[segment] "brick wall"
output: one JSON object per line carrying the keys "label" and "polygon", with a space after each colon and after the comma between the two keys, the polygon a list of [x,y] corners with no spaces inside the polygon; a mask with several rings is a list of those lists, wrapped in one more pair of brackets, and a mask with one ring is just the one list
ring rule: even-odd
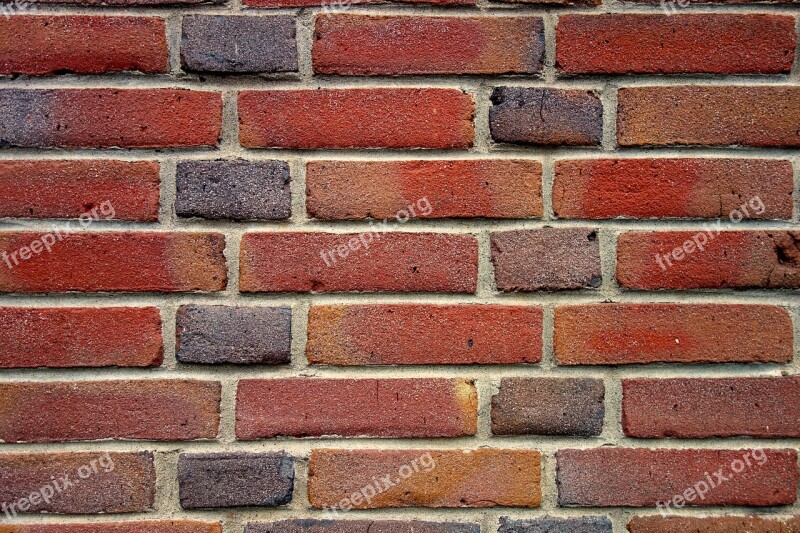
{"label": "brick wall", "polygon": [[796,339],[800,314],[800,81],[797,1],[697,0],[443,0],[385,3],[378,0],[19,0],[0,5],[0,483],[0,533],[613,533],[799,533],[798,454],[800,447],[800,363]]}

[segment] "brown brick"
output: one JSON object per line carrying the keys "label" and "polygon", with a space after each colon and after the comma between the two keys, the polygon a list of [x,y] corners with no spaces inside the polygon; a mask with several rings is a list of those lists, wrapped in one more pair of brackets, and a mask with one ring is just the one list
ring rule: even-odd
{"label": "brown brick", "polygon": [[542,347],[542,309],[537,307],[486,305],[379,305],[313,306],[309,313],[306,353],[310,363],[340,365],[436,364],[492,364],[535,363],[541,361]]}
{"label": "brown brick", "polygon": [[500,392],[492,397],[491,411],[492,433],[496,435],[561,435],[592,436],[599,435],[602,430],[604,415],[604,383],[599,379],[556,378],[503,378],[500,385]]}
{"label": "brown brick", "polygon": [[792,360],[793,332],[791,319],[787,311],[777,306],[755,305],[663,304],[606,304],[557,307],[555,311],[554,351],[558,364],[618,364],[664,362],[687,363],[761,362],[787,362]]}
{"label": "brown brick", "polygon": [[414,520],[407,521],[379,520],[297,519],[266,523],[251,522],[246,525],[245,533],[364,533],[371,530],[377,533],[480,533],[480,524],[461,524],[453,522],[426,522]]}
{"label": "brown brick", "polygon": [[[0,454],[0,502],[4,502],[6,506],[3,510],[9,517],[21,512],[41,512],[67,514],[126,513],[147,511],[153,507],[156,489],[156,476],[153,454],[149,452],[121,453],[97,451],[76,453],[26,453]],[[31,494],[38,494],[31,500]]]}
{"label": "brown brick", "polygon": [[409,438],[416,437],[454,437],[475,434],[477,422],[477,394],[473,381],[464,379],[350,379],[291,378],[287,379],[248,379],[239,381],[236,408],[236,433],[239,440],[247,440],[285,436],[303,437],[312,436],[339,436],[350,437],[367,436]]}
{"label": "brown brick", "polygon": [[797,452],[791,449],[775,450],[753,449],[744,450],[595,448],[580,450],[561,450],[557,452],[559,498],[559,506],[607,507],[612,506],[642,507],[659,505],[665,512],[674,511],[674,507],[664,508],[667,501],[670,505],[709,506],[729,505],[752,506],[788,505],[796,501],[798,471],[797,466]]}
{"label": "brown brick", "polygon": [[164,521],[154,521],[100,522],[82,523],[42,524],[0,525],[0,533],[140,533],[144,532],[151,533],[222,533],[221,524],[186,520]]}
{"label": "brown brick", "polygon": [[[308,492],[311,506],[317,508],[335,507],[337,511],[347,511],[349,507],[360,509],[396,507],[538,507],[541,501],[540,480],[540,455],[537,451],[484,449],[476,450],[350,450],[317,449],[312,451],[309,466]],[[352,498],[355,494],[369,495],[365,487],[372,487],[376,493],[369,498]],[[487,484],[487,479],[496,480]]]}
{"label": "brown brick", "polygon": [[491,233],[492,260],[497,288],[501,291],[529,291],[592,288],[598,287],[602,280],[600,267],[599,244],[596,230],[589,228],[545,228],[533,230],[521,230]]}
{"label": "brown brick", "polygon": [[797,533],[800,529],[800,517],[790,517],[730,516],[696,517],[634,516],[628,524],[629,533],[670,533],[679,532],[708,533]]}
{"label": "brown brick", "polygon": [[621,89],[618,94],[617,141],[621,146],[643,146],[698,145],[721,146],[737,145],[761,147],[800,147],[800,129],[796,128],[800,120],[800,87],[790,86],[668,86],[664,87],[641,87]]}

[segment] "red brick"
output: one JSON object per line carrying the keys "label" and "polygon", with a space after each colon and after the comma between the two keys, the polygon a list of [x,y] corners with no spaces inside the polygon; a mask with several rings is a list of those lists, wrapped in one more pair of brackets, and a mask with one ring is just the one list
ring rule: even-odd
{"label": "red brick", "polygon": [[[0,454],[0,501],[6,504],[5,513],[12,516],[22,511],[18,504],[24,498],[28,503],[23,502],[24,512],[33,513],[88,514],[145,512],[153,507],[156,489],[156,475],[153,452],[122,453],[95,451],[75,453],[12,453]],[[42,500],[40,491],[48,486],[54,493],[49,502]],[[40,493],[33,505],[28,498],[32,493]]]}
{"label": "red brick", "polygon": [[793,335],[792,322],[787,311],[777,306],[755,305],[659,304],[593,304],[588,305],[557,307],[555,311],[554,351],[558,363],[564,365],[587,364],[618,364],[664,362],[687,363],[762,362],[789,362],[792,358]]}
{"label": "red brick", "polygon": [[166,73],[168,69],[168,56],[164,19],[155,17],[69,16],[31,16],[21,15],[0,19],[0,33],[5,37],[0,43],[0,74],[18,74],[37,75],[71,73],[92,74],[120,71],[140,71],[146,73]]}
{"label": "red brick", "polygon": [[182,380],[134,380],[129,381],[61,382],[21,382],[0,384],[0,440],[7,442],[61,442],[108,439],[120,440],[127,439],[174,441],[216,437],[219,425],[221,387],[219,382]]}
{"label": "red brick", "polygon": [[621,89],[618,93],[617,139],[621,146],[638,146],[701,145],[720,146],[737,145],[761,147],[800,147],[800,129],[796,128],[800,120],[800,86],[666,86],[662,87],[642,87]]}
{"label": "red brick", "polygon": [[98,367],[109,366],[132,367],[161,366],[163,357],[160,310],[154,307],[131,308],[28,308],[0,307],[0,364],[0,368],[51,367]]}
{"label": "red brick", "polygon": [[[556,161],[553,191],[553,211],[560,218],[604,219],[617,217],[638,218],[709,218],[728,217],[730,213],[745,204],[748,208],[742,219],[791,219],[793,204],[793,169],[788,160],[744,159],[711,159],[685,158],[681,159],[586,159]],[[750,201],[757,211],[748,206]]]}
{"label": "red brick", "polygon": [[540,17],[432,17],[410,16],[371,16],[336,14],[317,17],[313,48],[313,64],[315,72],[323,74],[356,75],[447,74],[490,74],[535,73],[541,71],[544,57],[544,26]]}
{"label": "red brick", "polygon": [[[252,7],[278,8],[283,7],[304,7],[323,6],[334,12],[342,8],[347,9],[347,6],[353,5],[370,4],[382,4],[388,2],[385,0],[339,0],[332,2],[329,0],[243,0],[244,5]],[[398,3],[403,4],[428,4],[441,6],[460,5],[475,5],[476,0],[394,0]]]}
{"label": "red brick", "polygon": [[454,89],[344,89],[265,91],[240,91],[239,98],[240,143],[247,148],[262,147],[305,149],[326,148],[468,148],[472,146],[474,135],[472,119],[474,106],[471,96]]}
{"label": "red brick", "polygon": [[[796,451],[789,449],[716,450],[712,449],[662,449],[596,448],[580,450],[572,449],[557,451],[559,498],[559,505],[591,507],[624,506],[637,507],[661,505],[663,512],[674,512],[674,505],[665,510],[663,504],[683,495],[689,489],[704,491],[703,486],[693,489],[698,482],[704,482],[708,489],[701,499],[697,493],[684,503],[688,506],[714,506],[725,505],[758,506],[788,505],[796,501],[798,472]],[[716,471],[728,480],[723,480],[715,476]],[[714,484],[713,488],[708,482],[708,477]]]}
{"label": "red brick", "polygon": [[[540,455],[537,451],[488,449],[470,450],[349,450],[317,449],[312,451],[309,464],[308,495],[311,506],[315,508],[336,507],[335,511],[347,511],[348,504],[357,509],[397,507],[538,507],[541,501],[540,478]],[[351,495],[361,492],[362,488],[376,485],[383,490],[374,490],[377,494],[368,501],[362,498],[352,501]],[[397,482],[388,488],[379,480],[388,475],[388,481]]]}
{"label": "red brick", "polygon": [[628,74],[641,73],[662,74],[685,73],[742,74],[773,74],[790,72],[794,57],[796,41],[793,17],[767,14],[688,14],[684,15],[662,14],[647,15],[631,14],[605,14],[601,15],[567,15],[559,17],[557,32],[557,69],[568,74]]}
{"label": "red brick", "polygon": [[67,523],[61,524],[34,524],[0,525],[0,533],[141,533],[145,531],[149,533],[222,533],[221,524],[183,520],[174,521],[139,521],[117,522]]}
{"label": "red brick", "polygon": [[542,166],[537,160],[427,160],[405,161],[312,161],[307,164],[306,171],[307,210],[310,216],[322,219],[335,219],[392,218],[409,216],[413,218],[525,218],[542,216],[541,176]]}
{"label": "red brick", "polygon": [[118,220],[148,221],[153,222],[158,221],[160,179],[158,162],[150,161],[80,160],[8,160],[0,162],[0,217],[29,218],[76,218],[95,209],[100,213],[109,212]]}
{"label": "red brick", "polygon": [[473,381],[463,379],[348,379],[291,378],[287,379],[249,379],[239,381],[236,411],[236,433],[238,439],[245,440],[283,436],[305,437],[334,435],[348,437],[366,436],[385,437],[454,437],[475,434],[477,421],[477,394]]}
{"label": "red brick", "polygon": [[[364,241],[359,241],[359,234],[308,233],[290,232],[268,233],[247,233],[242,239],[240,265],[240,291],[245,292],[319,292],[344,291],[449,292],[474,293],[477,281],[477,240],[469,235],[418,233],[368,233],[377,230],[366,230]],[[349,253],[343,257],[336,252],[337,246]],[[367,241],[369,248],[364,251],[362,243]]]}
{"label": "red brick", "polygon": [[4,116],[4,121],[0,122],[0,138],[6,146],[32,148],[158,148],[205,146],[216,146],[220,135],[222,105],[220,93],[172,89],[2,89],[0,93],[0,110]]}
{"label": "red brick", "polygon": [[306,354],[311,364],[354,365],[421,364],[492,364],[539,363],[542,355],[542,310],[538,307],[489,305],[408,305],[353,305],[313,306],[309,312]]}
{"label": "red brick", "polygon": [[733,516],[695,517],[634,516],[628,524],[629,533],[673,533],[678,531],[698,533],[797,533],[800,529],[800,517],[789,517]]}
{"label": "red brick", "polygon": [[[111,232],[91,233],[58,233],[6,232],[0,234],[0,292],[125,291],[131,292],[152,291],[166,292],[185,291],[219,291],[225,288],[227,281],[227,270],[223,250],[225,246],[224,235],[213,233]],[[42,236],[51,236],[50,253],[43,245]]]}
{"label": "red brick", "polygon": [[623,427],[626,435],[641,438],[660,438],[667,437],[690,438],[727,437],[744,435],[761,438],[800,437],[800,377],[772,378],[742,378],[705,379],[623,379]]}
{"label": "red brick", "polygon": [[[800,231],[720,231],[708,227],[706,232],[631,232],[620,235],[618,242],[617,265],[617,280],[623,287],[649,289],[745,288],[800,288]],[[690,254],[680,251],[681,261],[675,260],[673,251],[691,249],[694,236],[708,236],[708,244],[701,250],[697,248]],[[691,244],[684,249],[681,248],[687,240]],[[662,257],[670,253],[669,262]]]}

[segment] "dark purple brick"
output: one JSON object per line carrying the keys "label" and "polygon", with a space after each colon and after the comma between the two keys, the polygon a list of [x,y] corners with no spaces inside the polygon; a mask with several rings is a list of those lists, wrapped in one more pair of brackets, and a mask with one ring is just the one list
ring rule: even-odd
{"label": "dark purple brick", "polygon": [[296,519],[298,520],[286,520],[269,523],[248,523],[244,533],[379,533],[479,533],[481,527],[477,524],[441,523],[415,521],[337,520]]}
{"label": "dark purple brick", "polygon": [[598,435],[602,430],[604,414],[604,385],[601,379],[557,378],[502,378],[500,392],[492,397],[492,433],[499,435],[511,435],[526,434],[592,436]]}
{"label": "dark purple brick", "polygon": [[605,517],[555,518],[547,517],[536,519],[515,520],[507,517],[501,517],[498,533],[612,533],[612,525],[609,519]]}
{"label": "dark purple brick", "polygon": [[598,96],[593,91],[511,87],[496,87],[491,96],[492,106],[489,112],[491,136],[497,142],[545,145],[599,145],[602,139],[602,105]]}
{"label": "dark purple brick", "polygon": [[275,364],[288,363],[291,357],[291,308],[212,306],[185,305],[178,309],[176,324],[176,355],[178,360],[185,363]]}
{"label": "dark purple brick", "polygon": [[599,287],[602,280],[601,274],[598,237],[596,231],[590,228],[543,228],[534,230],[523,230],[492,233],[491,238],[492,259],[497,288],[502,291],[526,291],[572,289]]}
{"label": "dark purple brick", "polygon": [[294,17],[286,16],[218,16],[193,15],[182,18],[181,62],[184,69],[188,71],[238,73],[265,73],[294,72],[298,69]]}
{"label": "dark purple brick", "polygon": [[212,219],[255,220],[285,220],[291,216],[291,201],[289,168],[287,163],[280,161],[220,161],[182,161],[177,164],[177,185],[176,212],[178,216]]}
{"label": "dark purple brick", "polygon": [[284,452],[276,453],[248,453],[180,454],[178,464],[178,476],[181,507],[187,509],[250,506],[275,507],[289,503],[292,499],[294,479],[293,458]]}

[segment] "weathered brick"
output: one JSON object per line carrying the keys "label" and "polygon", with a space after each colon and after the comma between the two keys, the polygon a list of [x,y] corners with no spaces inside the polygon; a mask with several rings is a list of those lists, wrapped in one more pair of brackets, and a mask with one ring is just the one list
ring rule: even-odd
{"label": "weathered brick", "polygon": [[796,437],[800,435],[800,377],[752,378],[743,377],[715,379],[623,379],[623,427],[626,435],[641,438],[660,438],[667,437],[690,438],[725,437],[744,435],[760,438]]}
{"label": "weathered brick", "polygon": [[113,16],[38,16],[18,15],[3,17],[0,21],[0,32],[4,37],[0,50],[0,74],[46,75],[67,73],[98,74],[119,71],[138,71],[146,73],[165,73],[168,69],[168,55],[164,19],[155,17]]}
{"label": "weathered brick", "polygon": [[218,161],[180,161],[177,166],[177,194],[175,208],[178,216],[212,219],[255,220],[285,220],[291,216],[291,201],[289,168],[287,163],[282,161],[239,161],[220,160]]}
{"label": "weathered brick", "polygon": [[54,4],[81,5],[97,7],[98,6],[119,6],[123,7],[130,6],[167,6],[171,5],[178,6],[188,6],[204,4],[220,4],[225,2],[225,0],[29,0],[29,4],[35,6],[38,4]]}
{"label": "weathered brick", "polygon": [[563,435],[592,436],[599,435],[602,430],[604,415],[604,383],[599,379],[561,378],[502,378],[499,393],[492,397],[491,409],[492,433],[496,435]]}
{"label": "weathered brick", "polygon": [[709,145],[714,146],[738,145],[762,147],[800,147],[800,130],[796,127],[800,120],[800,86],[695,86],[639,87],[621,89],[618,93],[617,142],[623,146]]}
{"label": "weathered brick", "polygon": [[[3,264],[0,268],[0,292],[125,291],[133,292],[148,291],[172,292],[177,291],[218,291],[226,288],[227,272],[223,251],[225,244],[224,235],[213,233],[109,232],[85,233],[64,233],[0,232],[0,247]],[[51,241],[50,251],[42,245]]]}
{"label": "weathered brick", "polygon": [[489,122],[492,139],[497,142],[548,145],[599,145],[602,139],[602,105],[597,94],[591,91],[542,88],[496,87],[491,96],[492,106],[489,111]]}
{"label": "weathered brick", "polygon": [[628,524],[629,533],[672,533],[680,531],[703,533],[795,533],[800,530],[800,517],[733,516],[694,517],[640,516],[634,516]]}
{"label": "weathered brick", "polygon": [[[243,0],[244,5],[251,7],[280,8],[281,7],[304,7],[323,6],[323,8],[334,12],[347,5],[376,4],[384,4],[389,0],[354,0],[347,4],[342,3],[336,4],[329,3],[329,0]],[[400,4],[429,4],[439,6],[444,6],[475,5],[476,0],[395,0]]]}
{"label": "weathered brick", "polygon": [[480,533],[480,524],[462,524],[451,522],[426,522],[415,520],[405,521],[383,520],[332,520],[298,519],[296,520],[286,520],[268,523],[260,523],[254,522],[248,523],[245,529],[245,533],[364,533],[368,531],[373,531],[383,533]]}
{"label": "weathered brick", "polygon": [[162,521],[149,520],[147,521],[108,522],[48,524],[32,524],[0,525],[0,533],[141,533],[145,531],[149,533],[222,533],[221,524],[186,520]]}
{"label": "weathered brick", "polygon": [[498,533],[612,533],[612,522],[606,517],[555,518],[548,517],[533,519],[513,519],[506,517],[501,517]]}
{"label": "weathered brick", "polygon": [[554,6],[595,6],[600,4],[602,0],[497,0],[495,1],[511,4],[535,4],[547,6],[551,5]]}
{"label": "weathered brick", "polygon": [[154,222],[158,220],[160,175],[158,163],[149,161],[79,160],[0,160],[0,217],[27,218],[75,218],[92,216],[92,211],[102,214],[107,213],[115,219]]}
{"label": "weathered brick", "polygon": [[542,310],[538,307],[490,305],[407,305],[351,305],[313,306],[309,312],[306,354],[310,363],[340,365],[438,364],[492,364],[537,363],[542,359]]}
{"label": "weathered brick", "polygon": [[180,55],[182,67],[188,71],[231,73],[264,73],[295,72],[298,68],[294,18],[289,16],[227,16],[191,15],[183,18]]}
{"label": "weathered brick", "polygon": [[0,124],[0,145],[29,148],[157,148],[203,146],[216,146],[220,135],[222,104],[220,93],[172,89],[2,89],[0,93],[0,110],[5,118]]}
{"label": "weathered brick", "polygon": [[586,364],[618,364],[663,362],[686,363],[761,362],[788,362],[792,360],[793,332],[791,318],[786,310],[776,306],[757,305],[657,304],[606,304],[557,307],[555,311],[554,351],[558,363],[563,365]]}
{"label": "weathered brick", "polygon": [[600,15],[567,15],[559,17],[557,30],[556,59],[558,70],[571,74],[664,74],[687,73],[737,74],[768,74],[787,73],[791,71],[796,45],[794,18],[789,16],[766,14],[657,14],[651,15],[629,14],[604,14]]}
{"label": "weathered brick", "polygon": [[[755,449],[745,450],[596,448],[580,450],[560,450],[556,453],[558,466],[559,505],[591,507],[623,506],[642,507],[659,505],[666,512],[665,505],[712,506],[725,505],[758,506],[789,505],[796,501],[798,471],[797,466],[797,451],[788,449]],[[701,481],[706,487],[693,488]],[[726,480],[714,476],[718,471]],[[698,489],[704,493],[701,499],[697,493]]]}
{"label": "weathered brick", "polygon": [[473,381],[463,379],[346,379],[291,378],[287,379],[251,379],[239,381],[236,408],[236,434],[238,439],[247,440],[285,436],[301,437],[334,435],[348,437],[366,436],[389,437],[454,437],[475,434],[477,422],[477,394]]}
{"label": "weathered brick", "polygon": [[154,307],[131,308],[70,308],[66,307],[48,308],[0,307],[0,368],[63,367],[101,367],[108,366],[131,367],[161,366],[163,355],[160,310]]}
{"label": "weathered brick", "polygon": [[[339,510],[397,507],[538,507],[541,501],[540,478],[540,453],[529,450],[502,450],[494,449],[460,450],[350,450],[314,449],[309,464],[308,494],[311,506],[317,508],[334,507]],[[376,482],[381,490],[370,499],[352,497],[366,487],[375,487]],[[393,485],[387,487],[383,479],[386,475]],[[487,479],[496,480],[487,484]]]}
{"label": "weathered brick", "polygon": [[185,363],[274,364],[289,363],[291,356],[291,308],[183,305],[178,309],[176,321],[176,356],[179,361]]}
{"label": "weathered brick", "polygon": [[[750,288],[800,288],[800,231],[721,231],[717,228],[705,228],[697,232],[684,231],[666,232],[633,232],[621,234],[618,240],[616,278],[622,287],[647,289]],[[702,243],[703,238],[707,239],[707,244]]]}
{"label": "weathered brick", "polygon": [[[123,453],[97,451],[74,453],[10,453],[0,454],[0,501],[5,503],[4,512],[13,517],[18,513],[39,513],[82,514],[143,512],[151,509],[154,503],[156,488],[156,475],[153,454],[149,452]],[[43,497],[51,492],[50,498]]]}
{"label": "weathered brick", "polygon": [[274,292],[387,291],[450,292],[471,293],[475,291],[477,280],[477,240],[469,235],[418,233],[376,233],[383,228],[371,228],[361,234],[311,233],[307,232],[247,233],[242,238],[240,260],[240,291],[245,292]]}
{"label": "weathered brick", "polygon": [[544,57],[544,26],[541,17],[465,17],[371,16],[335,14],[317,17],[313,48],[313,67],[315,72],[323,74],[355,75],[452,74],[492,74],[535,73],[541,71]]}
{"label": "weathered brick", "polygon": [[553,212],[560,218],[604,219],[617,217],[638,218],[727,218],[737,209],[744,219],[791,219],[793,206],[793,171],[789,160],[745,159],[702,159],[698,158],[660,159],[585,159],[556,161],[553,189]]}
{"label": "weathered brick", "polygon": [[349,219],[410,217],[415,218],[525,218],[542,216],[541,163],[536,160],[426,160],[404,161],[312,161],[307,164],[306,171],[307,210],[311,217],[323,219]]}
{"label": "weathered brick", "polygon": [[308,149],[331,148],[470,148],[474,142],[472,97],[458,90],[433,88],[421,89],[394,88],[390,89],[347,89],[260,91],[240,91],[239,98],[240,143],[247,148],[262,147]]}
{"label": "weathered brick", "polygon": [[491,248],[495,279],[499,291],[532,291],[589,288],[598,287],[602,280],[600,267],[599,244],[596,230],[589,228],[545,228],[533,230],[520,230],[491,233]]}
{"label": "weathered brick", "polygon": [[180,454],[178,462],[178,477],[181,506],[185,509],[249,506],[274,507],[289,503],[292,498],[294,479],[294,466],[292,457],[283,452],[271,453],[230,453]]}
{"label": "weathered brick", "polygon": [[219,427],[221,386],[219,382],[184,380],[131,380],[127,381],[61,382],[30,382],[0,383],[0,403],[5,406],[0,415],[0,440],[7,442],[59,442],[110,439],[118,440],[133,439],[168,441],[215,438]]}

